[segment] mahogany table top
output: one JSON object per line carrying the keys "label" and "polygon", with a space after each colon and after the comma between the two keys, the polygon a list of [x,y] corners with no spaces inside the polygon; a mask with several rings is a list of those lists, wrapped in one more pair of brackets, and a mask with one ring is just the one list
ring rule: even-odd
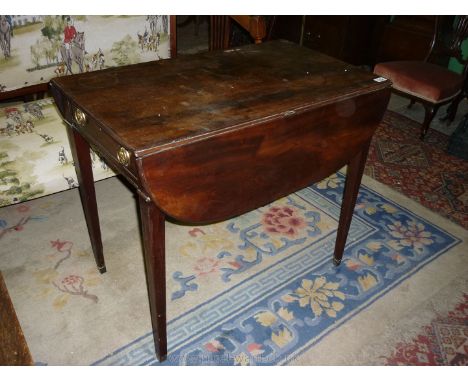
{"label": "mahogany table top", "polygon": [[100,128],[137,157],[235,129],[280,118],[359,95],[375,92],[389,86],[388,81],[376,83],[374,75],[317,52],[286,41],[274,41],[263,44],[251,45],[227,51],[211,52],[115,68],[52,79],[53,86],[67,95],[68,100],[78,105]]}

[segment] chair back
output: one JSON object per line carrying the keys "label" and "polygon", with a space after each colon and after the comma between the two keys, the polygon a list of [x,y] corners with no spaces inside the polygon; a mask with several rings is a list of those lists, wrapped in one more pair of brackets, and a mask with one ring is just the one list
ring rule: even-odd
{"label": "chair back", "polygon": [[[210,32],[209,51],[228,49],[231,45],[231,22],[234,21],[244,30],[249,34],[256,44],[261,43],[265,37],[269,37],[271,30],[267,36],[267,27],[264,16],[251,16],[243,15],[239,16],[233,15],[228,16],[224,15],[221,16],[210,16]],[[274,17],[270,23],[270,24],[275,21]]]}
{"label": "chair back", "polygon": [[468,16],[456,16],[454,21],[453,16],[437,16],[435,20],[435,30],[433,39],[431,43],[430,49],[426,57],[425,61],[438,63],[441,57],[453,57],[464,67],[463,71],[463,75],[466,76],[468,62],[468,58],[463,58],[462,49],[462,44],[464,40],[468,38]]}

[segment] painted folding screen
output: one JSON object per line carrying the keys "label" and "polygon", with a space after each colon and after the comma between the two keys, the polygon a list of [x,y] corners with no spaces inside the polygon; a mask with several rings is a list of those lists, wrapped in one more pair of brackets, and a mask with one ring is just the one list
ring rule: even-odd
{"label": "painted folding screen", "polygon": [[0,89],[6,91],[48,81],[54,77],[69,74],[96,70],[114,66],[127,65],[170,57],[169,16],[85,16],[49,15],[35,16],[1,15],[0,22]]}

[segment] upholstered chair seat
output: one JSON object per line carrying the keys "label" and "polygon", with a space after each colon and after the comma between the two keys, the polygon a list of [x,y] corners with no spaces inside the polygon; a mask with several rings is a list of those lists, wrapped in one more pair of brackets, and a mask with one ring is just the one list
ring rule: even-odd
{"label": "upholstered chair seat", "polygon": [[[450,103],[445,116],[441,119],[449,123],[454,120],[458,106],[462,99],[468,97],[468,58],[464,57],[461,46],[468,37],[468,15],[462,16],[435,16],[434,34],[426,57],[419,61],[398,61],[378,63],[374,69],[374,73],[392,81],[392,89],[396,93],[410,99],[409,108],[416,102],[421,103],[425,110],[424,120],[421,125],[421,140],[426,135],[430,124],[440,107]],[[433,64],[447,62],[452,58],[462,67],[459,75],[445,67]]]}
{"label": "upholstered chair seat", "polygon": [[420,61],[395,61],[376,64],[374,69],[374,73],[391,80],[393,84],[394,89],[416,96],[432,103],[436,103],[443,102],[454,97],[461,90],[464,79],[462,75],[458,74],[440,66],[431,63]]}

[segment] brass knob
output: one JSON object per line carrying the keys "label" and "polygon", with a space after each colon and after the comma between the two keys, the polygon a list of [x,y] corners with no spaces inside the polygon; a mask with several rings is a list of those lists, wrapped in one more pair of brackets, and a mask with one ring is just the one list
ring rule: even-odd
{"label": "brass knob", "polygon": [[126,166],[129,164],[130,160],[130,154],[124,147],[120,147],[117,153],[117,158],[119,162],[120,163],[125,166]]}
{"label": "brass knob", "polygon": [[77,108],[74,112],[74,118],[79,127],[84,127],[86,124],[87,120],[86,116],[84,112]]}

